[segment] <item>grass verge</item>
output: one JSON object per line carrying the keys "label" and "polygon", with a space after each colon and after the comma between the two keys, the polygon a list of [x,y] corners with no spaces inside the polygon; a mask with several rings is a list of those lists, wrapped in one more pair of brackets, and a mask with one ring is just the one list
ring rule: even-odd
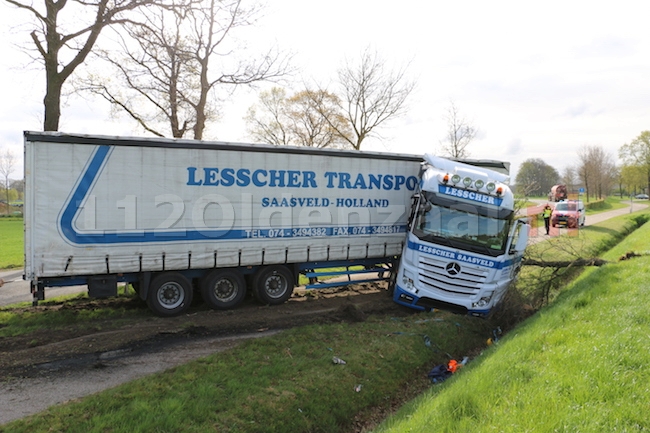
{"label": "grass verge", "polygon": [[34,333],[44,328],[51,330],[63,329],[72,326],[101,330],[118,328],[126,322],[151,315],[148,310],[135,308],[129,305],[133,302],[134,295],[121,295],[111,300],[111,306],[100,305],[95,301],[88,298],[87,294],[79,294],[56,297],[40,302],[38,308],[31,308],[31,303],[15,305],[0,308],[0,338],[7,338]]}
{"label": "grass verge", "polygon": [[613,196],[609,196],[602,200],[596,201],[591,203],[586,209],[586,215],[590,215],[597,214],[602,212],[620,209],[630,206],[630,202],[622,200],[620,197]]}
{"label": "grass verge", "polygon": [[14,217],[0,218],[0,269],[7,269],[11,268],[22,267],[24,263],[24,249],[23,226],[23,219]]}
{"label": "grass verge", "polygon": [[[580,258],[596,257],[613,247],[624,238],[650,219],[650,208],[641,211],[613,218],[596,225],[583,227],[578,230],[572,230],[569,234],[558,237],[551,238],[546,241],[537,243],[528,247],[526,253],[526,258],[543,262],[573,261]],[[558,268],[550,267],[524,266],[514,289],[509,292],[506,307],[513,309],[516,317],[510,320],[515,322],[519,320],[517,311],[522,309],[531,312],[552,301],[562,288],[582,271],[582,267],[570,266]]]}
{"label": "grass verge", "polygon": [[649,255],[623,261],[615,261],[622,253],[642,247],[645,251],[650,231],[650,224],[646,224],[627,239],[604,256],[611,263],[599,268],[591,268],[566,289],[552,305],[544,309],[504,338],[452,379],[432,389],[400,410],[398,414],[385,422],[376,432],[456,432],[461,431],[484,432],[523,432],[571,431],[590,432],[621,431],[646,431],[650,429],[648,380],[650,376],[650,311],[640,306],[650,304]]}

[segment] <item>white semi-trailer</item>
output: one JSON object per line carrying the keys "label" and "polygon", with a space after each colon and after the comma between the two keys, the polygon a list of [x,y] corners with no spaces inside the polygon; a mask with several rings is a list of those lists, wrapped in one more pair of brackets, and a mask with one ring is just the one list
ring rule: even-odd
{"label": "white semi-trailer", "polygon": [[386,271],[402,251],[411,199],[417,187],[421,158],[407,155],[163,139],[143,139],[25,132],[25,278],[30,280],[35,302],[44,298],[45,287],[86,284],[92,297],[115,296],[118,282],[130,282],[157,315],[169,316],[183,313],[192,302],[193,286],[200,288],[203,299],[215,309],[233,308],[242,301],[248,287],[263,303],[278,304],[287,301],[301,272],[312,278],[316,269],[362,265],[366,269]]}
{"label": "white semi-trailer", "polygon": [[[371,271],[379,273],[379,279],[390,279],[396,302],[417,309],[443,307],[480,315],[488,314],[517,274],[527,235],[526,225],[515,222],[512,196],[505,176],[489,169],[507,166],[496,161],[467,161],[469,165],[427,155],[423,158],[411,155],[184,140],[132,138],[25,132],[25,279],[30,281],[35,304],[44,298],[46,287],[87,284],[90,297],[116,296],[118,282],[130,282],[156,315],[169,316],[180,314],[189,308],[196,287],[210,307],[224,310],[239,305],[249,289],[263,304],[283,304],[291,295],[301,273],[314,280],[318,275],[341,275]],[[310,285],[327,287],[338,283]]]}

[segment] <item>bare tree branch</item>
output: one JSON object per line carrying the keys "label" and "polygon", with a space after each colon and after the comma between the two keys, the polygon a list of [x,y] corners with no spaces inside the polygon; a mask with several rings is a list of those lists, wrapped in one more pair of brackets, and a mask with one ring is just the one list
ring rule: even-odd
{"label": "bare tree branch", "polygon": [[116,88],[106,90],[95,80],[87,80],[87,87],[95,87],[100,92],[109,92],[116,100],[114,105],[129,115],[147,130],[163,130],[154,124],[161,122],[167,123],[172,136],[179,138],[192,130],[195,139],[202,139],[207,123],[219,117],[217,88],[227,85],[233,89],[240,85],[251,85],[257,82],[272,80],[286,75],[289,71],[288,62],[289,58],[270,51],[259,60],[251,57],[236,63],[235,55],[230,46],[231,33],[238,27],[250,25],[258,10],[254,7],[242,8],[242,0],[206,0],[199,3],[188,3],[173,10],[142,11],[140,20],[128,22],[123,26],[122,49],[125,55],[108,52],[100,56],[117,70],[119,79],[108,85]]}
{"label": "bare tree branch", "polygon": [[447,133],[444,144],[442,144],[444,153],[451,158],[458,158],[460,159],[469,157],[470,153],[467,148],[469,144],[473,141],[477,134],[477,129],[467,120],[460,114],[460,111],[454,102],[450,100],[450,105],[444,117],[447,124]]}
{"label": "bare tree branch", "polygon": [[404,114],[406,110],[406,101],[416,84],[405,79],[406,68],[395,71],[388,71],[383,60],[379,58],[378,54],[366,49],[362,54],[358,65],[347,62],[344,67],[339,70],[339,83],[341,87],[340,106],[346,117],[348,125],[347,130],[342,130],[337,122],[327,117],[325,110],[321,114],[330,121],[330,126],[351,145],[354,149],[359,150],[364,140],[369,137],[374,136],[378,137],[376,130],[387,122]]}
{"label": "bare tree branch", "polygon": [[527,258],[522,261],[522,265],[534,266],[546,268],[561,268],[574,267],[595,266],[599,267],[609,263],[608,261],[598,258],[580,258],[575,260],[559,261],[547,261],[531,259]]}
{"label": "bare tree branch", "polygon": [[[46,82],[46,92],[44,98],[44,116],[43,127],[45,131],[58,130],[61,113],[61,98],[63,85],[84,61],[92,50],[101,32],[105,27],[122,21],[122,14],[129,11],[165,0],[113,0],[77,1],[70,3],[65,0],[43,0],[44,13],[40,11],[30,2],[22,2],[15,0],[3,0],[12,5],[30,12],[35,19],[35,29],[30,32],[31,38],[44,62]],[[85,9],[94,9],[94,16],[93,21],[82,26],[78,29],[65,33],[59,19],[60,12],[66,8],[70,9],[70,4]],[[61,58],[68,58],[67,63],[62,62]],[[78,17],[73,23],[78,24]]]}

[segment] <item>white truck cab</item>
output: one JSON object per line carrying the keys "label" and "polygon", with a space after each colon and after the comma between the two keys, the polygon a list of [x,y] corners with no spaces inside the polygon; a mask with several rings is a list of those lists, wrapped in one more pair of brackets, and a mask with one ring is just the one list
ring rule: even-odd
{"label": "white truck cab", "polygon": [[529,226],[525,221],[515,219],[513,194],[508,185],[508,175],[488,169],[425,154],[420,180],[420,192],[415,196],[407,234],[407,239],[393,286],[395,302],[420,310],[440,308],[478,316],[487,316],[501,300],[520,269],[523,253],[527,243]]}

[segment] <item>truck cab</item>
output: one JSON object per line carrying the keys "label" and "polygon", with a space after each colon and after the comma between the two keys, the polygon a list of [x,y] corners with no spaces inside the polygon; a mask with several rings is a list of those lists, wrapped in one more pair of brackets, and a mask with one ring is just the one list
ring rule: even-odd
{"label": "truck cab", "polygon": [[516,219],[514,211],[514,196],[507,184],[508,176],[495,171],[425,154],[425,162],[422,168],[419,193],[415,196],[405,245],[394,284],[394,299],[397,303],[421,310],[439,308],[476,316],[487,316],[502,299],[510,284],[518,274],[527,240],[529,227],[525,221]]}

